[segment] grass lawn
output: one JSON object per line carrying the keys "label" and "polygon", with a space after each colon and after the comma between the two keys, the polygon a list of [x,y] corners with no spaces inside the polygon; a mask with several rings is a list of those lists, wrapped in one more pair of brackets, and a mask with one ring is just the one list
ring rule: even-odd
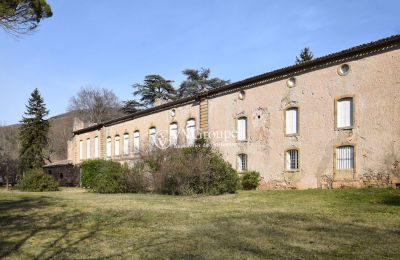
{"label": "grass lawn", "polygon": [[37,193],[9,192],[2,189],[0,193],[0,259],[93,258],[190,258],[206,259],[273,258],[398,258],[400,254],[400,190],[383,189],[347,190],[263,191],[238,192],[238,194],[218,196],[183,197],[142,194],[101,195],[68,188],[59,192]]}

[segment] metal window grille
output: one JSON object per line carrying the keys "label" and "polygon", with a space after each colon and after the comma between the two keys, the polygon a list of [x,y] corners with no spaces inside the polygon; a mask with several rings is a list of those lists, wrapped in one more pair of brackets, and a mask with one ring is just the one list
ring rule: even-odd
{"label": "metal window grille", "polygon": [[245,154],[239,154],[239,170],[242,171],[247,171],[247,155]]}
{"label": "metal window grille", "polygon": [[352,146],[341,146],[336,148],[336,169],[341,170],[350,170],[354,168],[354,147]]}
{"label": "metal window grille", "polygon": [[287,151],[287,169],[290,170],[297,170],[299,167],[299,155],[298,150],[294,149],[292,149]]}

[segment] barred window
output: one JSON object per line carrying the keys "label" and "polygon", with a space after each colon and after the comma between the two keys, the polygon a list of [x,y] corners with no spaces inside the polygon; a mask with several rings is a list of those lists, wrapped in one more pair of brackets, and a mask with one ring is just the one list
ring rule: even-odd
{"label": "barred window", "polygon": [[238,167],[239,171],[244,172],[242,171],[247,171],[247,154],[239,154],[238,157]]}
{"label": "barred window", "polygon": [[336,169],[341,170],[350,170],[354,168],[354,147],[352,146],[341,146],[336,148]]}
{"label": "barred window", "polygon": [[298,170],[299,166],[299,153],[297,149],[290,149],[292,150],[288,150],[286,154],[286,158],[287,170]]}

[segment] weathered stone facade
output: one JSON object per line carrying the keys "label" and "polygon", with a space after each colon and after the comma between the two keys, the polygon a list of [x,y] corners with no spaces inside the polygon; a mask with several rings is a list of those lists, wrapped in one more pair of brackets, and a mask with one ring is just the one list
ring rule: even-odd
{"label": "weathered stone facade", "polygon": [[[179,101],[164,104],[154,108],[98,125],[75,131],[69,149],[69,158],[76,166],[88,155],[93,159],[95,152],[94,138],[98,138],[98,158],[131,162],[137,158],[133,148],[134,131],[139,131],[141,150],[148,146],[149,138],[149,129],[153,127],[157,129],[157,138],[164,134],[168,137],[170,123],[177,123],[179,130],[185,130],[189,119],[193,119],[198,132],[206,133],[211,144],[219,150],[227,161],[237,168],[243,167],[238,155],[246,154],[246,169],[260,172],[262,177],[260,188],[321,188],[360,187],[370,186],[379,187],[395,186],[398,181],[394,176],[400,160],[400,35],[389,38],[330,55],[308,62],[268,73],[238,82],[222,88]],[[338,128],[338,102],[344,99],[351,99],[351,127]],[[339,158],[338,149],[344,147],[351,147],[351,167],[344,170],[337,167]],[[287,109],[296,109],[296,133],[292,134],[285,132],[287,125],[286,113]],[[235,134],[240,117],[246,119],[246,139],[239,141]],[[288,153],[296,149],[295,168],[288,170]],[[115,137],[120,138],[119,155],[115,153]],[[111,154],[107,157],[107,138],[111,138]],[[127,154],[124,153],[124,135],[126,135],[129,145]],[[185,144],[185,135],[180,138],[180,143]],[[89,143],[90,153],[85,152]]]}
{"label": "weathered stone facade", "polygon": [[68,161],[60,161],[51,164],[47,164],[47,165],[43,167],[44,171],[55,179],[59,182],[60,186],[79,186],[80,184],[80,171],[79,167],[72,164],[72,162]]}

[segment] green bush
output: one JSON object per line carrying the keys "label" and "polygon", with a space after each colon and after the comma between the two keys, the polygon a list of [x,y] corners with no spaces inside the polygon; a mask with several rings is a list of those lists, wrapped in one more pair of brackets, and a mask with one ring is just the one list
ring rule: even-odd
{"label": "green bush", "polygon": [[256,189],[261,179],[260,175],[258,172],[254,171],[248,171],[250,172],[245,172],[242,177],[241,182],[242,188],[245,190],[249,190]]}
{"label": "green bush", "polygon": [[216,195],[226,193],[234,193],[238,187],[239,179],[235,170],[231,167],[229,163],[225,162],[220,154],[207,147],[193,147],[184,149],[171,149],[164,152],[164,160],[160,160],[159,170],[153,173],[155,190],[157,192],[165,194],[181,195],[196,194],[209,194]]}
{"label": "green bush", "polygon": [[151,186],[151,179],[149,175],[150,174],[146,174],[145,165],[143,162],[137,162],[133,168],[124,171],[123,175],[126,191],[127,192],[136,193],[143,192],[147,192],[150,190]]}
{"label": "green bush", "polygon": [[18,184],[17,189],[24,191],[40,192],[47,191],[57,191],[59,186],[58,182],[52,177],[48,175],[41,169],[35,169],[27,172],[25,174]]}
{"label": "green bush", "polygon": [[112,161],[108,160],[87,160],[83,162],[82,163],[80,167],[81,171],[81,182],[83,187],[88,188],[92,188],[93,186],[94,178],[101,173],[108,173],[114,171],[122,171],[122,165],[117,162]]}
{"label": "green bush", "polygon": [[93,178],[92,186],[92,190],[95,192],[100,193],[122,193],[126,192],[126,188],[123,176],[121,171],[114,169],[114,170],[103,172],[99,174]]}

